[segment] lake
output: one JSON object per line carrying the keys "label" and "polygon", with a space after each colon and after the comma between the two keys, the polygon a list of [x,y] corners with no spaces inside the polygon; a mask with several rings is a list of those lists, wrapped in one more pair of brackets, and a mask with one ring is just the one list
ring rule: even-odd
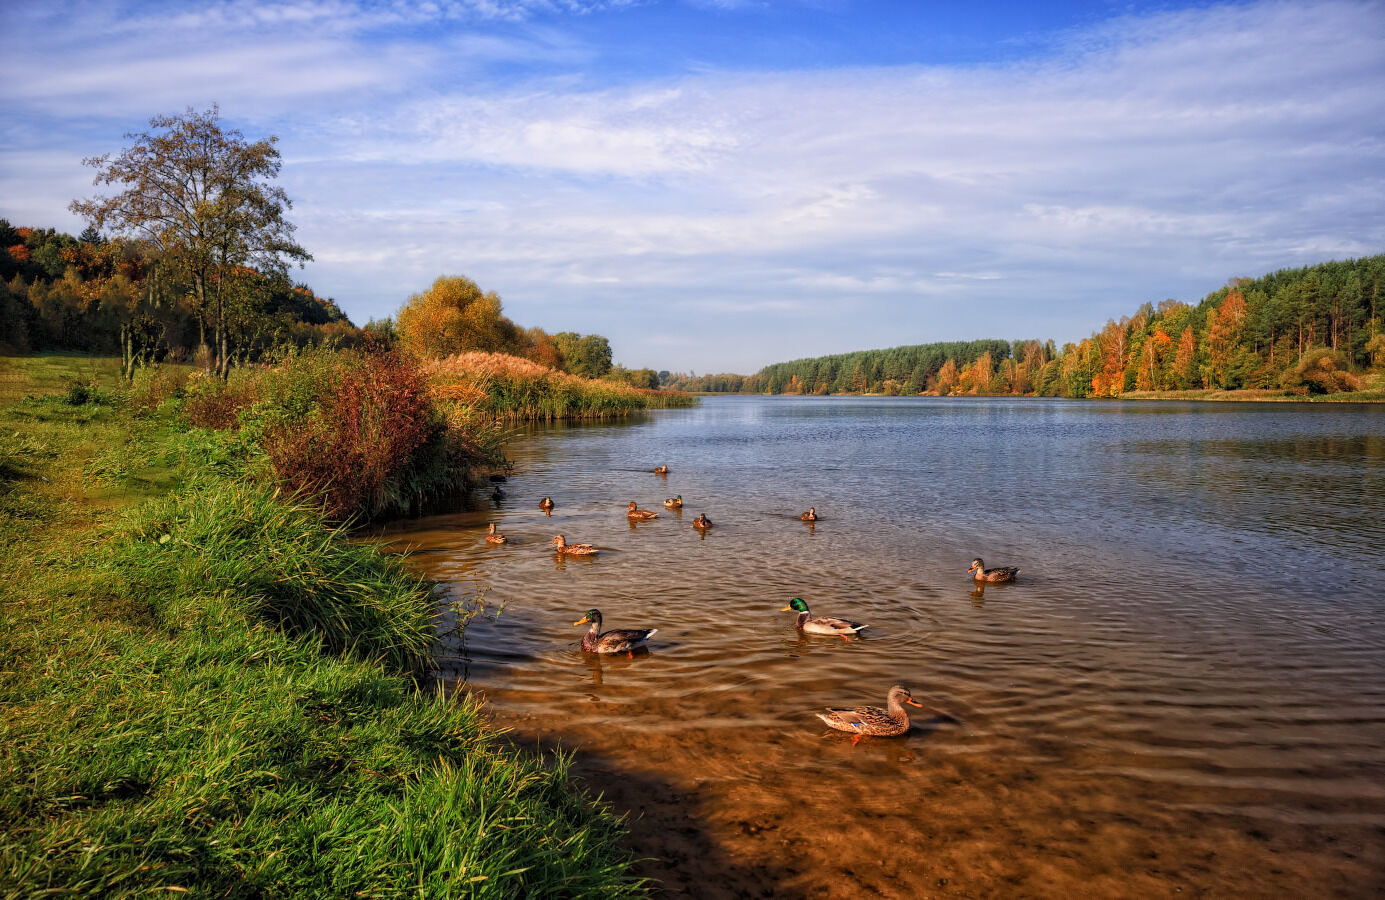
{"label": "lake", "polygon": [[[499,615],[473,621],[443,674],[484,696],[520,747],[579,749],[578,773],[630,818],[631,846],[671,896],[1157,896],[1379,896],[1385,885],[1385,407],[1367,405],[1119,403],[1023,399],[711,397],[697,409],[662,411],[617,424],[542,426],[519,431],[509,445],[517,469],[494,508],[399,523],[384,538],[457,597],[480,590]],[[813,716],[825,706],[880,705],[896,681],[923,703],[906,737],[850,740]],[[607,628],[658,627],[647,654],[599,658],[582,654],[575,619],[599,607]],[[800,635],[784,605],[798,595],[814,610],[869,624],[858,640]],[[974,557],[1023,569],[1017,583],[976,587],[966,570]],[[546,546],[556,533],[603,549],[594,559],[560,559]],[[631,526],[623,509],[631,499],[661,515]],[[495,548],[482,539],[489,520],[510,540]],[[715,522],[704,537],[690,526],[699,512]],[[797,517],[812,505],[822,519],[810,527]],[[680,514],[661,506],[676,494],[686,502]],[[546,494],[557,504],[550,518],[537,505]]]}

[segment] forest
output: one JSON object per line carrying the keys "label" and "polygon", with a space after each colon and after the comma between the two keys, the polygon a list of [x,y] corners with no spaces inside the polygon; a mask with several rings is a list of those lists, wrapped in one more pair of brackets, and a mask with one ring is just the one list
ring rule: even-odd
{"label": "forest", "polygon": [[1111,321],[1082,341],[1057,347],[1052,340],[988,340],[925,344],[801,359],[769,365],[754,375],[669,375],[663,383],[688,391],[820,394],[856,393],[953,395],[962,394],[1110,397],[1139,392],[1254,389],[1300,393],[1334,393],[1360,389],[1364,371],[1385,365],[1385,331],[1381,327],[1385,255],[1280,270],[1257,279],[1237,278],[1192,305],[1174,300],[1143,304],[1132,315]]}

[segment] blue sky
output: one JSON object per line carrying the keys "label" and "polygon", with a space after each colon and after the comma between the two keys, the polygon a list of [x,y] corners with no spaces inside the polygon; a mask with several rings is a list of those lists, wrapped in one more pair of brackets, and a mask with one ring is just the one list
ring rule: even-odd
{"label": "blue sky", "polygon": [[1195,299],[1233,277],[1385,250],[1385,4],[1352,2],[1230,4],[771,2],[728,0],[441,0],[425,3],[290,0],[280,3],[0,3],[0,214],[15,223],[81,230],[66,204],[95,192],[81,157],[116,150],[153,115],[219,103],[224,117],[251,137],[278,134],[299,239],[316,257],[299,276],[360,321],[388,315],[440,274],[465,274],[499,293],[517,323],[609,335],[620,363],[688,371],[753,371],[774,360],[907,343],[984,337],[1077,339],[1148,300]]}

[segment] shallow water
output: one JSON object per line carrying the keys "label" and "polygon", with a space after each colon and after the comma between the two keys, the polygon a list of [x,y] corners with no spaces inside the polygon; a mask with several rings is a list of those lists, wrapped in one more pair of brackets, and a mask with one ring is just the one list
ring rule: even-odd
{"label": "shallow water", "polygon": [[[457,597],[481,589],[500,616],[474,621],[448,675],[483,693],[519,743],[581,747],[579,771],[632,819],[632,846],[669,893],[708,896],[1106,895],[1375,896],[1385,887],[1385,408],[1357,406],[910,399],[724,397],[616,425],[552,426],[520,432],[510,446],[517,468],[497,509],[404,522],[384,535],[424,573],[448,582]],[[852,742],[813,717],[822,706],[881,705],[892,682],[907,684],[923,704],[907,737]],[[649,652],[630,659],[583,656],[574,622],[591,606],[605,613],[605,628],[658,627]],[[799,636],[783,606],[796,595],[823,613],[869,623],[859,640]],[[965,570],[974,556],[1023,568],[1019,583],[976,589]],[[556,533],[603,548],[596,559],[559,559],[546,546]],[[632,498],[661,516],[630,526],[623,508]],[[510,538],[498,548],[482,540],[488,520]],[[700,511],[716,524],[704,537],[690,527]],[[822,518],[811,528],[796,517],[811,504]],[[681,515],[661,506],[677,493],[686,501]],[[558,504],[549,518],[536,505],[547,494]]]}

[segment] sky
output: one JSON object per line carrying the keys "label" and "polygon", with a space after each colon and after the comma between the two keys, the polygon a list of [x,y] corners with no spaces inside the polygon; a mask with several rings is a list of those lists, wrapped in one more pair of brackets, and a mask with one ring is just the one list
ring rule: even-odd
{"label": "sky", "polygon": [[315,258],[294,276],[336,300],[356,323],[386,317],[441,275],[466,275],[503,298],[506,313],[520,325],[607,335],[620,364],[688,372],[752,372],[773,361],[905,344],[983,338],[1077,340],[1148,301],[1197,300],[1232,278],[1385,251],[1385,3],[854,2],[850,0],[315,0],[134,3],[0,0],[0,214],[14,224],[82,230],[67,204],[98,193],[81,158],[120,150],[153,116],[218,105],[225,122],[252,139],[277,135],[298,239]]}

